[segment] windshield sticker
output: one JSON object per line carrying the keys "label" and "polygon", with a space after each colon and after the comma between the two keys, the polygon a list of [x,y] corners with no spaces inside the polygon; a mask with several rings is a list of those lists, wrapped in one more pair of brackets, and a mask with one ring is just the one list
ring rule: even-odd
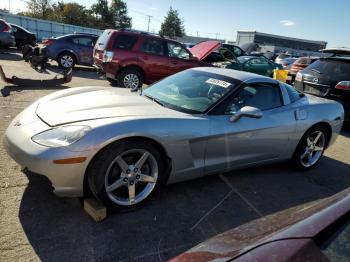
{"label": "windshield sticker", "polygon": [[207,81],[206,79],[206,83],[216,85],[224,88],[228,88],[231,84],[231,83],[224,81],[216,79],[210,78]]}

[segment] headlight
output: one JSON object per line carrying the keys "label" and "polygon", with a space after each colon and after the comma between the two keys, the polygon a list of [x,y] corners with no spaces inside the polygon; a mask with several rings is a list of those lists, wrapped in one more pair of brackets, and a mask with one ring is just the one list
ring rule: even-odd
{"label": "headlight", "polygon": [[91,129],[89,126],[81,126],[72,125],[68,126],[64,126],[56,128],[51,129],[38,134],[32,137],[32,140],[37,143],[45,146],[52,147],[56,147],[67,146],[77,141],[87,134],[86,133]]}
{"label": "headlight", "polygon": [[295,79],[297,81],[302,81],[302,74],[299,72],[298,72]]}

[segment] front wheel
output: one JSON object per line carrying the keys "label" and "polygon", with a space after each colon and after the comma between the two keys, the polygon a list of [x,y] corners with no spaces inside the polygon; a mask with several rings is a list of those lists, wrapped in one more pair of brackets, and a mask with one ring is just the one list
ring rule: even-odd
{"label": "front wheel", "polygon": [[107,207],[114,208],[124,209],[136,206],[142,204],[154,194],[162,184],[165,177],[165,168],[164,162],[158,150],[148,143],[132,141],[113,144],[98,155],[88,169],[87,175],[89,186],[95,197],[104,203]]}
{"label": "front wheel", "polygon": [[296,149],[292,160],[295,167],[302,170],[306,170],[311,168],[315,166],[322,157],[327,144],[327,134],[324,128],[320,127],[315,127],[306,132],[300,141]]}
{"label": "front wheel", "polygon": [[129,88],[132,90],[130,91],[135,91],[142,87],[143,81],[143,77],[141,73],[136,69],[124,69],[126,70],[122,70],[118,75],[118,82],[122,87]]}

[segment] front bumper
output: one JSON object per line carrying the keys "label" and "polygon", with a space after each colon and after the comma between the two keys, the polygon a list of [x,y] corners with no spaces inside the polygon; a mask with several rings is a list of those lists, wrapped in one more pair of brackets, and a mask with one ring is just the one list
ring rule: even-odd
{"label": "front bumper", "polygon": [[15,118],[8,128],[3,141],[5,150],[18,164],[32,172],[46,176],[51,182],[54,189],[54,193],[59,196],[76,197],[83,196],[83,183],[85,171],[88,164],[87,159],[84,163],[70,164],[57,164],[53,163],[53,160],[79,157],[85,157],[89,158],[88,152],[73,152],[64,147],[52,148],[40,145],[32,141],[31,137],[36,134],[51,128],[43,122],[34,114],[30,114],[30,120],[28,117],[28,111],[25,110],[25,111]]}

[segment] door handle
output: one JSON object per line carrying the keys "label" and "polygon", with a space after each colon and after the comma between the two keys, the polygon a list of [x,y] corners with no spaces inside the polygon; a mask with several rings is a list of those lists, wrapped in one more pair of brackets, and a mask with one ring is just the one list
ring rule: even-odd
{"label": "door handle", "polygon": [[142,56],[142,59],[147,60],[148,60],[148,56]]}
{"label": "door handle", "polygon": [[176,61],[171,61],[172,64],[177,65],[179,63]]}

